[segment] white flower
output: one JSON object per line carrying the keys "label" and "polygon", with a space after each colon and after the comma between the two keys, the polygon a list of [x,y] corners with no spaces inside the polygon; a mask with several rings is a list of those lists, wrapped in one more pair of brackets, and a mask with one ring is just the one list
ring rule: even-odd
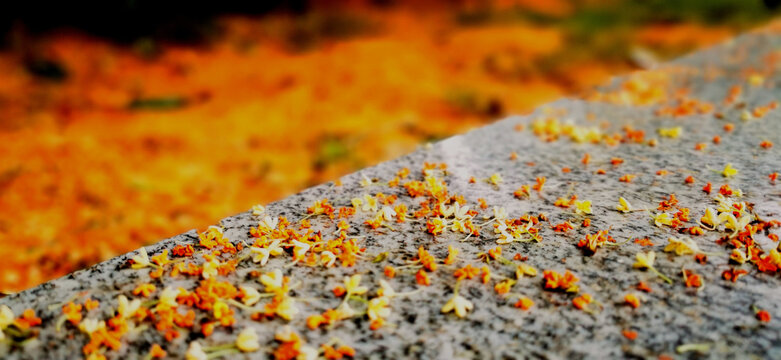
{"label": "white flower", "polygon": [[259,221],[259,226],[264,227],[264,230],[269,231],[273,230],[277,228],[279,222],[279,218],[273,218],[267,215],[267,217],[266,215],[260,223]]}
{"label": "white flower", "polygon": [[351,308],[347,302],[342,302],[336,309],[337,315],[338,313],[339,320],[350,318],[356,315],[357,313],[356,311]]}
{"label": "white flower", "polygon": [[592,212],[592,210],[591,205],[593,203],[589,200],[584,200],[582,201],[575,201],[576,211],[577,214],[585,215],[593,213]]}
{"label": "white flower", "polygon": [[469,210],[469,206],[467,206],[461,207],[459,203],[455,202],[453,206],[453,214],[456,219],[463,220],[469,218],[468,214]]}
{"label": "white flower", "polygon": [[633,209],[632,208],[631,204],[624,198],[623,197],[619,197],[619,205],[617,208],[618,211],[625,213],[629,212]]}
{"label": "white flower", "polygon": [[138,299],[134,299],[133,301],[129,301],[124,295],[120,295],[116,298],[118,299],[118,304],[117,313],[124,318],[132,317],[138,310],[141,306],[141,301]]}
{"label": "white flower", "polygon": [[396,292],[395,291],[387,281],[383,280],[379,280],[380,288],[381,286],[380,292],[381,290],[381,296],[387,297],[391,297],[395,296]]}
{"label": "white flower", "polygon": [[496,207],[496,205],[493,209],[494,216],[495,220],[499,221],[507,219],[508,216],[506,211],[504,207]]}
{"label": "white flower", "polygon": [[185,355],[185,360],[208,360],[208,356],[203,350],[199,343],[196,341],[192,341],[189,345],[188,349]]}
{"label": "white flower", "polygon": [[218,275],[218,271],[219,263],[220,262],[215,259],[211,259],[211,260],[204,262],[204,263],[202,267],[202,272],[201,274],[204,279],[207,279],[212,278]]}
{"label": "white flower", "polygon": [[455,314],[459,317],[462,318],[466,316],[467,312],[473,309],[473,305],[470,301],[465,298],[461,296],[456,294],[442,307],[441,312],[444,313],[448,313],[455,310]]}
{"label": "white flower", "polygon": [[253,262],[258,263],[262,266],[266,265],[267,262],[270,256],[270,248],[263,248],[252,246],[249,251],[254,255]]}
{"label": "white flower", "polygon": [[265,212],[265,207],[259,204],[255,205],[254,205],[251,210],[253,216],[259,217],[260,216]]}
{"label": "white flower", "polygon": [[704,215],[701,219],[700,221],[704,224],[710,226],[711,228],[715,228],[719,226],[720,225],[722,221],[721,219],[712,208],[706,208],[705,214]]}
{"label": "white flower", "polygon": [[354,198],[350,200],[352,205],[356,210],[362,210],[363,200],[362,200],[359,198]]}
{"label": "white flower", "polygon": [[105,327],[105,322],[90,318],[86,318],[81,321],[79,325],[79,329],[83,332],[89,335],[98,330]]}
{"label": "white flower", "polygon": [[367,314],[370,320],[374,321],[375,320],[386,318],[390,315],[391,309],[388,307],[389,301],[385,296],[371,299],[368,305]]}
{"label": "white flower", "polygon": [[250,252],[254,255],[253,262],[258,263],[258,262],[263,266],[266,264],[270,256],[277,256],[284,251],[280,245],[281,240],[275,240],[270,244],[264,248],[254,246],[250,247]]}
{"label": "white flower", "polygon": [[306,253],[311,247],[311,245],[307,243],[301,242],[297,240],[293,240],[294,249],[293,251],[293,255],[294,259],[298,260],[303,259]]}
{"label": "white flower", "polygon": [[654,218],[654,222],[657,227],[662,227],[662,225],[672,226],[672,219],[669,214],[665,213],[658,213]]}
{"label": "white flower", "polygon": [[258,350],[260,347],[258,336],[254,328],[250,328],[248,327],[241,331],[237,337],[236,341],[236,345],[238,349],[244,352],[252,352]]}
{"label": "white flower", "polygon": [[678,255],[695,254],[701,252],[696,243],[692,239],[683,237],[679,238],[671,237],[668,240],[668,245],[664,249],[665,252],[674,252]]}
{"label": "white flower", "polygon": [[321,262],[325,267],[329,267],[333,266],[337,258],[335,254],[332,253],[334,252],[329,251],[325,251],[321,252]]}
{"label": "white flower", "polygon": [[389,206],[385,206],[380,210],[379,214],[387,221],[392,221],[393,217],[397,215],[395,211]]}
{"label": "white flower", "polygon": [[274,271],[266,273],[260,276],[260,281],[266,288],[266,292],[275,293],[280,291],[283,287],[283,278],[284,278],[280,269],[275,269]]}
{"label": "white flower", "polygon": [[296,360],[314,360],[318,359],[318,350],[310,346],[306,345],[305,345],[300,348],[299,353],[296,358]]}
{"label": "white flower", "polygon": [[360,185],[363,187],[367,187],[369,186],[374,182],[364,174],[361,174],[362,178],[360,182]]}
{"label": "white flower", "polygon": [[645,253],[639,252],[636,255],[636,261],[633,265],[633,267],[643,269],[653,268],[654,263],[656,255],[654,251],[650,251]]}
{"label": "white flower", "polygon": [[749,224],[751,220],[750,216],[746,215],[742,216],[740,219],[736,219],[734,215],[730,213],[726,217],[725,228],[737,232],[745,228]]}
{"label": "white flower", "polygon": [[254,288],[246,285],[240,286],[240,290],[243,295],[242,301],[245,305],[249,306],[253,305],[259,301],[261,297],[260,293]]}
{"label": "white flower", "polygon": [[352,295],[360,295],[365,293],[368,291],[368,287],[360,286],[361,276],[359,273],[350,277],[344,277],[344,281],[346,292]]}
{"label": "white flower", "polygon": [[376,198],[371,196],[365,193],[364,198],[364,205],[363,203],[362,211],[371,211],[373,212],[378,210],[378,202]]}
{"label": "white flower", "polygon": [[178,304],[176,300],[178,292],[169,286],[162,291],[159,296],[159,304],[167,306],[173,308],[177,308]]}
{"label": "white flower", "polygon": [[139,254],[132,257],[133,262],[132,267],[134,269],[139,269],[147,267],[151,265],[150,261],[149,260],[148,254],[145,248],[141,247],[138,251],[139,251]]}
{"label": "white flower", "polygon": [[289,297],[285,297],[277,306],[276,311],[275,309],[275,314],[286,320],[291,320],[299,311],[297,307],[295,306],[295,302],[293,298]]}
{"label": "white flower", "polygon": [[4,329],[8,326],[14,322],[15,317],[12,310],[7,305],[3,305],[1,306],[0,307],[0,330]]}

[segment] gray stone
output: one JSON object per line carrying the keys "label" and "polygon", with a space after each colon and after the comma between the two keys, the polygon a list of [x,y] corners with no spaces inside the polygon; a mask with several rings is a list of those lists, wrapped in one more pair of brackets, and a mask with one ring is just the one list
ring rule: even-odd
{"label": "gray stone", "polygon": [[[240,262],[235,273],[219,279],[262,288],[248,273],[280,269],[297,284],[291,295],[302,299],[298,304],[301,313],[290,322],[280,319],[254,321],[238,307],[234,330],[218,327],[210,338],[182,330],[182,336],[168,344],[155,328],[124,336],[121,350],[105,352],[109,358],[144,358],[151,343],[161,343],[171,357],[182,357],[192,339],[207,345],[231,343],[242,328],[255,327],[262,346],[275,347],[274,334],[287,324],[316,348],[335,337],[356,350],[357,358],[654,358],[660,355],[714,358],[781,358],[781,280],[778,273],[762,273],[749,263],[740,266],[728,263],[731,247],[716,241],[726,233],[710,231],[692,238],[708,256],[707,264],[696,263],[691,255],[680,256],[662,251],[669,237],[682,235],[668,227],[655,227],[648,212],[616,212],[619,196],[628,199],[634,207],[655,210],[659,202],[674,193],[683,207],[691,208],[691,227],[703,214],[722,183],[740,189],[762,219],[779,219],[781,192],[767,175],[781,170],[781,116],[777,109],[758,119],[741,122],[742,109],[721,104],[731,85],[743,84],[742,102],[748,110],[780,98],[778,67],[767,55],[781,52],[781,37],[770,30],[741,36],[725,44],[673,62],[658,71],[669,75],[669,89],[690,88],[690,98],[712,102],[723,119],[711,113],[676,117],[655,115],[660,106],[634,106],[567,98],[548,105],[552,109],[564,109],[575,124],[593,126],[607,121],[609,134],[629,125],[646,133],[646,139],[658,138],[658,145],[624,143],[612,147],[604,144],[576,143],[564,138],[551,142],[543,141],[530,130],[532,120],[545,115],[542,109],[528,116],[512,117],[342,178],[342,185],[323,184],[267,206],[266,213],[299,221],[314,201],[327,197],[334,206],[350,206],[350,199],[370,192],[396,196],[414,212],[422,199],[411,199],[404,188],[384,186],[404,166],[411,170],[411,179],[420,180],[423,162],[447,163],[446,180],[450,194],[462,194],[474,209],[478,198],[506,209],[511,218],[544,213],[550,220],[539,228],[544,241],[501,245],[506,258],[520,252],[540,274],[519,280],[512,291],[526,295],[536,303],[526,312],[493,291],[494,279],[488,286],[475,279],[461,281],[460,293],[475,305],[464,319],[440,311],[455,287],[454,269],[468,264],[483,266],[477,256],[497,246],[491,226],[484,226],[480,236],[461,242],[464,236],[449,231],[435,238],[427,233],[423,222],[408,222],[373,231],[361,223],[372,215],[359,214],[350,219],[352,236],[364,236],[365,256],[354,267],[288,266],[290,255],[274,257],[263,268],[249,260]],[[54,330],[64,302],[92,297],[102,305],[85,317],[112,317],[120,293],[134,299],[132,289],[147,281],[149,269],[133,270],[126,265],[133,252],[0,300],[17,314],[30,307],[44,320],[36,340],[21,349],[2,348],[5,358],[74,358],[89,339],[69,324]],[[431,286],[418,287],[413,273],[402,271],[390,282],[398,292],[421,290],[411,295],[392,299],[386,326],[372,332],[365,316],[338,322],[331,328],[307,329],[305,317],[336,307],[341,301],[330,292],[346,276],[363,273],[363,282],[374,295],[385,265],[402,266],[414,258],[421,244],[441,261],[451,244],[461,249],[455,266],[443,266],[431,275]],[[589,314],[572,306],[574,295],[544,290],[542,276],[543,269],[568,270],[580,277],[580,292],[590,294],[602,305]],[[258,223],[248,211],[222,220],[226,236],[234,242],[252,242],[249,230]],[[590,228],[579,228],[583,216],[553,205],[556,198],[574,195],[594,202]],[[587,234],[607,229],[622,246],[605,246],[590,256],[575,245]],[[668,285],[652,273],[632,268],[637,252],[654,249],[657,254],[656,269],[676,280]],[[198,244],[198,233],[191,231],[147,247],[150,256],[180,244]],[[194,277],[165,277],[154,281],[159,291],[168,285],[194,289],[201,279]],[[638,309],[625,305],[623,296],[634,292],[639,280],[652,286]],[[512,192],[541,176],[548,178],[543,191],[518,200]],[[706,286],[698,291],[683,285],[681,268],[701,274]],[[722,279],[721,272],[735,266],[750,271],[735,283]],[[747,84],[746,68],[765,72],[764,84],[753,87]],[[674,139],[656,136],[658,128],[681,126],[684,134]],[[708,344],[708,351],[677,353],[675,349],[684,344]],[[514,277],[513,268],[492,263],[493,277]],[[571,219],[576,228],[564,234],[554,232],[550,226]],[[751,305],[768,311],[774,319],[764,324],[756,319]],[[311,217],[313,228],[333,228],[333,223],[324,216]],[[720,173],[728,162],[741,172],[727,180]],[[766,252],[778,245],[759,233],[757,239]],[[627,78],[618,78],[602,89],[605,93],[620,88]],[[497,187],[482,181],[496,172],[504,178]],[[359,182],[365,177],[379,179],[380,183],[364,189]],[[264,359],[272,354],[265,349],[242,356]],[[647,248],[630,240],[647,237],[656,245]],[[633,341],[622,336],[622,330],[636,330],[639,336]],[[369,260],[386,251],[389,259],[375,264]],[[631,183],[618,181],[624,173],[638,175]],[[707,181],[714,185],[711,196],[700,190]],[[758,145],[765,139],[778,145],[767,150]],[[616,167],[610,164],[611,156],[626,160]],[[728,134],[722,128],[729,121],[736,129]],[[585,152],[591,155],[591,164],[581,164]],[[710,141],[716,134],[723,138],[718,146]],[[703,151],[694,150],[696,143],[708,143]],[[654,174],[663,168],[670,173],[662,177]],[[197,321],[210,315],[197,310]],[[598,167],[607,170],[603,176],[595,173]],[[510,160],[511,151],[518,153],[518,160]],[[690,174],[696,183],[683,183]]]}

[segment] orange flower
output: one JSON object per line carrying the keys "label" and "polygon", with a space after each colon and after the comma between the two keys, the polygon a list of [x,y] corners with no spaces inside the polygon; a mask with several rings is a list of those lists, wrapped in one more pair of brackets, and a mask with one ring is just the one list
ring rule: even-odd
{"label": "orange flower", "polygon": [[575,292],[578,290],[578,286],[576,284],[579,280],[576,276],[567,270],[566,270],[564,275],[562,275],[557,272],[550,270],[544,270],[543,277],[545,281],[545,289],[554,290],[559,290],[569,292]]}
{"label": "orange flower", "polygon": [[33,326],[37,326],[41,324],[42,320],[35,315],[35,311],[29,308],[24,310],[23,314],[13,322],[15,325],[21,329],[26,329]]}
{"label": "orange flower", "polygon": [[389,278],[394,278],[396,273],[396,272],[395,268],[389,265],[384,267],[384,275]]}
{"label": "orange flower", "polygon": [[72,302],[70,302],[62,307],[62,312],[66,319],[74,325],[78,325],[81,321],[82,317],[82,305],[78,305]]}
{"label": "orange flower", "polygon": [[514,306],[523,310],[529,310],[534,304],[534,303],[530,298],[523,296],[519,298],[519,299],[515,304]]}
{"label": "orange flower", "polygon": [[732,269],[726,270],[722,273],[722,277],[726,280],[728,281],[737,282],[738,278],[748,273],[748,271],[741,269],[736,269]]}
{"label": "orange flower", "polygon": [[632,181],[636,176],[637,175],[631,174],[625,174],[619,178],[619,181],[628,183]]}
{"label": "orange flower", "polygon": [[647,283],[640,281],[636,286],[637,289],[645,292],[649,293],[652,291],[650,287],[649,287]]}
{"label": "orange flower", "polygon": [[695,179],[691,175],[687,177],[686,176],[685,183],[687,184],[691,184],[695,182]]}
{"label": "orange flower", "polygon": [[88,311],[91,310],[98,308],[100,304],[99,301],[90,299],[91,298],[87,298],[84,305],[85,307]]}
{"label": "orange flower", "polygon": [[479,274],[480,270],[476,268],[474,268],[469,264],[468,263],[465,267],[457,269],[454,273],[454,276],[459,280],[467,279],[471,279]]}
{"label": "orange flower", "polygon": [[585,153],[581,161],[584,165],[590,164],[589,163],[591,158],[589,154],[587,153]]}
{"label": "orange flower", "polygon": [[444,264],[449,265],[455,262],[458,253],[459,253],[458,249],[452,246],[452,245],[448,245],[448,255],[443,262]]}
{"label": "orange flower", "polygon": [[636,238],[634,242],[642,246],[652,246],[654,245],[653,242],[649,241],[651,240],[647,238]]}
{"label": "orange flower", "polygon": [[693,287],[698,288],[702,286],[702,280],[700,275],[690,272],[688,274],[686,270],[684,270],[683,273],[685,280],[686,286],[689,287]]}
{"label": "orange flower", "polygon": [[638,308],[641,304],[640,300],[636,294],[631,293],[624,296],[626,297],[624,298],[625,302],[634,308]]}
{"label": "orange flower", "polygon": [[771,141],[765,140],[760,143],[760,147],[765,148],[763,149],[768,149],[772,147],[773,145],[773,143]]}
{"label": "orange flower", "polygon": [[505,280],[496,284],[494,288],[495,292],[500,295],[508,293],[515,282],[516,281],[510,280]]}
{"label": "orange flower", "polygon": [[151,293],[155,291],[156,289],[155,285],[147,283],[138,285],[133,291],[132,290],[133,295],[139,295],[143,297],[149,297]]}
{"label": "orange flower", "polygon": [[346,289],[342,286],[340,285],[338,285],[332,289],[333,294],[337,297],[341,297],[346,293]]}
{"label": "orange flower", "polygon": [[771,316],[768,311],[764,310],[760,310],[756,312],[756,317],[759,321],[764,322],[768,322],[771,320]]}
{"label": "orange flower", "polygon": [[638,334],[636,331],[628,330],[622,330],[622,335],[626,337],[626,338],[630,340],[634,340],[637,338]]}
{"label": "orange flower", "polygon": [[536,179],[536,183],[532,188],[537,191],[540,192],[541,192],[546,181],[546,177],[537,177]]}
{"label": "orange flower", "polygon": [[491,259],[496,259],[500,257],[501,257],[502,251],[501,247],[498,246],[493,249],[489,249],[488,251],[488,255],[489,255]]}
{"label": "orange flower", "polygon": [[418,250],[418,259],[425,268],[430,271],[434,271],[437,269],[437,265],[436,258],[432,256],[429,252],[424,249],[421,245]]}
{"label": "orange flower", "polygon": [[482,271],[481,276],[481,281],[485,284],[486,284],[490,281],[491,273],[490,269],[486,266],[483,266],[481,270]]}
{"label": "orange flower", "polygon": [[422,269],[420,269],[416,274],[416,282],[420,285],[429,286],[430,284],[430,279],[427,273]]}
{"label": "orange flower", "polygon": [[156,344],[153,344],[150,350],[149,357],[152,358],[163,358],[167,356],[167,352],[162,349],[160,345]]}
{"label": "orange flower", "polygon": [[573,299],[573,304],[577,309],[582,310],[593,301],[592,297],[588,294],[584,294],[580,296]]}

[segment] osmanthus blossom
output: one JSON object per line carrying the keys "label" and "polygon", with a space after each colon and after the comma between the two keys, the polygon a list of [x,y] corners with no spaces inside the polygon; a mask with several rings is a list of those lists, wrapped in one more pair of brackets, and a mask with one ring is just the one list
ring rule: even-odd
{"label": "osmanthus blossom", "polygon": [[672,279],[660,273],[654,266],[656,255],[655,251],[649,251],[644,253],[639,251],[636,255],[636,261],[633,265],[634,268],[647,269],[653,272],[658,276],[667,282],[672,284]]}
{"label": "osmanthus blossom", "polygon": [[257,351],[260,347],[258,336],[254,328],[248,327],[241,331],[238,335],[236,339],[236,347],[243,352],[252,352]]}
{"label": "osmanthus blossom", "polygon": [[179,292],[170,286],[165,288],[160,294],[158,300],[158,305],[161,305],[172,308],[176,308],[178,305],[176,299]]}
{"label": "osmanthus blossom", "polygon": [[310,244],[296,240],[292,241],[294,247],[293,254],[294,261],[295,260],[303,260],[305,256],[306,253],[310,250],[311,246]]}
{"label": "osmanthus blossom", "polygon": [[592,202],[589,200],[584,200],[582,201],[575,201],[575,206],[576,206],[575,210],[577,214],[582,215],[587,215],[592,213],[592,209],[591,206]]}
{"label": "osmanthus blossom", "polygon": [[259,204],[252,206],[251,211],[252,216],[258,217],[262,216],[265,212],[265,207]]}
{"label": "osmanthus blossom", "polygon": [[280,269],[276,269],[271,272],[266,273],[260,276],[260,281],[265,287],[266,292],[273,293],[277,294],[286,292],[284,281],[284,277]]}
{"label": "osmanthus blossom", "polygon": [[266,215],[262,220],[258,222],[258,226],[261,231],[265,233],[268,233],[276,229],[279,223],[279,219]]}
{"label": "osmanthus blossom", "polygon": [[96,319],[88,318],[81,321],[78,326],[79,330],[88,335],[90,335],[96,331],[101,330],[99,329],[105,328],[105,321],[99,321]]}
{"label": "osmanthus blossom", "polygon": [[284,249],[280,245],[282,240],[275,240],[265,247],[250,246],[250,251],[253,256],[253,262],[258,263],[262,266],[265,266],[271,255],[272,256],[277,256],[283,253]]}
{"label": "osmanthus blossom", "polygon": [[701,253],[701,251],[696,243],[690,238],[680,237],[681,238],[669,237],[668,240],[668,245],[664,249],[665,252],[673,252],[680,256],[681,255],[688,255],[692,254]]}
{"label": "osmanthus blossom", "polygon": [[258,302],[261,298],[261,294],[254,288],[246,285],[239,286],[240,293],[242,294],[242,302],[248,306],[252,306]]}
{"label": "osmanthus blossom", "polygon": [[361,295],[367,292],[368,288],[360,285],[362,275],[358,274],[354,275],[349,277],[345,277],[343,281],[344,283],[344,287],[346,291],[347,295],[345,296],[354,295]]}
{"label": "osmanthus blossom", "polygon": [[217,276],[219,271],[218,270],[220,264],[219,260],[218,260],[213,257],[209,257],[202,265],[202,269],[201,276],[205,279],[213,278]]}
{"label": "osmanthus blossom", "polygon": [[386,296],[381,296],[372,299],[368,301],[367,315],[371,321],[382,321],[389,316],[390,316],[391,310],[389,307],[389,300]]}
{"label": "osmanthus blossom", "polygon": [[673,222],[673,218],[667,213],[663,212],[657,214],[653,217],[654,223],[657,227],[661,227],[664,225],[668,226],[672,226]]}
{"label": "osmanthus blossom", "polygon": [[201,345],[196,341],[194,341],[189,344],[185,357],[186,360],[208,360],[209,358],[205,351],[203,349]]}
{"label": "osmanthus blossom", "polygon": [[467,314],[467,313],[473,309],[473,304],[468,300],[464,297],[458,294],[454,294],[454,296],[442,307],[441,312],[444,313],[448,313],[452,311],[460,318],[464,318]]}
{"label": "osmanthus blossom", "polygon": [[2,305],[0,308],[0,341],[4,339],[5,335],[3,331],[10,325],[14,322],[15,317],[12,310],[6,305]]}
{"label": "osmanthus blossom", "polygon": [[336,259],[337,261],[337,257],[333,252],[326,250],[320,253],[320,263],[325,267],[330,267],[334,266]]}
{"label": "osmanthus blossom", "polygon": [[625,198],[621,197],[619,197],[619,204],[616,209],[621,212],[626,213],[630,212],[633,210],[631,205]]}
{"label": "osmanthus blossom", "polygon": [[385,207],[381,208],[378,214],[378,218],[380,216],[386,221],[392,221],[393,219],[397,214],[390,206],[383,206]]}
{"label": "osmanthus blossom", "polygon": [[739,171],[737,169],[733,168],[731,163],[728,163],[724,168],[721,173],[724,177],[731,177],[737,175]]}
{"label": "osmanthus blossom", "polygon": [[134,269],[139,269],[147,267],[151,265],[148,254],[145,248],[141,247],[138,251],[139,253],[132,257],[133,263],[131,267]]}
{"label": "osmanthus blossom", "polygon": [[117,312],[122,318],[128,318],[134,315],[140,308],[142,304],[139,299],[135,299],[129,302],[126,296],[120,294],[117,298],[118,303]]}

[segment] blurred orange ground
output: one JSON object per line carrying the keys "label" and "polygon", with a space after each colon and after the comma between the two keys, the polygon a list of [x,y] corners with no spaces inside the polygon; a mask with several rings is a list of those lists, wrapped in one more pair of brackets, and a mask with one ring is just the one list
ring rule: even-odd
{"label": "blurred orange ground", "polygon": [[[347,39],[321,41],[307,49],[291,49],[275,31],[287,27],[292,19],[283,15],[254,19],[235,17],[220,20],[226,30],[215,42],[199,47],[164,46],[159,56],[145,59],[136,50],[77,34],[63,34],[45,39],[35,48],[64,65],[70,74],[65,82],[53,83],[34,78],[22,69],[19,52],[0,53],[0,272],[0,291],[17,291],[192,228],[203,228],[219,219],[378,162],[410,152],[418,144],[465,131],[506,114],[522,112],[566,94],[575,94],[616,74],[635,68],[630,62],[583,56],[567,58],[573,45],[561,29],[516,21],[467,27],[456,24],[447,12],[419,12],[398,8],[378,13],[367,9],[359,15],[374,25],[373,30]],[[631,34],[633,42],[653,51],[674,54],[717,42],[735,33],[733,29],[692,24],[643,27]],[[163,103],[133,110],[127,105],[142,98]],[[169,102],[186,105],[162,109]],[[558,59],[555,66],[545,66],[549,59]]]}

